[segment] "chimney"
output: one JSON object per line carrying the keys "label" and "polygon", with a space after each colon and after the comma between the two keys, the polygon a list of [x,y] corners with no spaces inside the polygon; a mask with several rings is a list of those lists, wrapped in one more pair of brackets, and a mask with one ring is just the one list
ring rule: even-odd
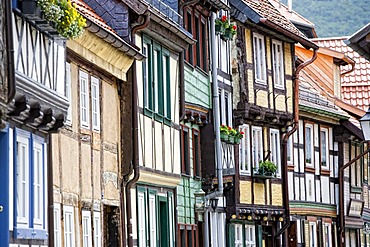
{"label": "chimney", "polygon": [[291,12],[292,12],[292,0],[288,0],[287,3],[288,7],[288,11]]}

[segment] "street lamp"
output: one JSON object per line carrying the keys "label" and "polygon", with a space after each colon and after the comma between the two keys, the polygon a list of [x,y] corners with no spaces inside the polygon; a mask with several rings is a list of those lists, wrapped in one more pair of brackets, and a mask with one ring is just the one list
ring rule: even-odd
{"label": "street lamp", "polygon": [[216,207],[217,209],[218,203],[218,199],[220,199],[216,197],[211,199],[210,200],[210,205],[215,212]]}
{"label": "street lamp", "polygon": [[369,108],[364,116],[359,120],[360,122],[363,134],[365,140],[369,141],[370,139],[370,106]]}
{"label": "street lamp", "polygon": [[206,209],[205,208],[205,193],[201,188],[199,191],[194,193],[195,201],[195,212],[204,213]]}

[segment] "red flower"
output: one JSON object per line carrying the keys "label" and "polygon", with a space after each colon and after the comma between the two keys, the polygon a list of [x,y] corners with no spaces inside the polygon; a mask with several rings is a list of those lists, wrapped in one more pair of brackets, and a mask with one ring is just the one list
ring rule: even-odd
{"label": "red flower", "polygon": [[243,135],[244,135],[244,132],[241,131],[240,134]]}
{"label": "red flower", "polygon": [[232,27],[235,31],[237,28],[237,26],[235,25]]}
{"label": "red flower", "polygon": [[222,123],[222,127],[225,127],[224,123],[223,125]]}
{"label": "red flower", "polygon": [[232,129],[229,125],[228,128],[230,131]]}
{"label": "red flower", "polygon": [[223,22],[226,22],[227,20],[227,16],[223,15],[221,18],[222,23]]}

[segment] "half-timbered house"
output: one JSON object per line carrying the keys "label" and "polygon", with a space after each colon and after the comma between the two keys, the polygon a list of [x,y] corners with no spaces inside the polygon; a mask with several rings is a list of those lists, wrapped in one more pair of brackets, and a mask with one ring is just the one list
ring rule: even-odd
{"label": "half-timbered house", "polygon": [[130,44],[128,40],[124,39],[124,33],[129,33],[129,28],[120,31],[117,27],[128,26],[128,20],[119,15],[128,14],[128,7],[122,3],[115,3],[113,16],[105,15],[103,20],[93,8],[101,11],[104,7],[97,1],[83,1],[74,1],[79,11],[87,18],[87,26],[83,35],[75,40],[68,41],[67,46],[66,81],[66,90],[70,105],[66,117],[65,128],[57,135],[53,136],[53,155],[54,227],[53,232],[54,246],[63,246],[67,247],[80,246],[121,246],[125,236],[121,234],[124,224],[121,219],[121,213],[125,208],[121,205],[123,162],[121,157],[124,132],[122,128],[126,123],[122,122],[122,115],[127,114],[128,109],[121,107],[132,103],[124,97],[131,85],[127,82],[128,72],[134,60],[144,58],[137,47]]}
{"label": "half-timbered house", "polygon": [[[68,102],[65,92],[65,45],[66,39],[61,37],[57,31],[37,13],[36,1],[3,1],[2,7],[7,6],[6,10],[2,8],[3,13],[2,24],[7,23],[6,32],[2,32],[3,37],[2,44],[7,44],[8,59],[0,66],[11,66],[14,62],[14,71],[8,71],[7,80],[1,79],[2,88],[7,83],[7,88],[12,89],[12,96],[6,95],[5,102],[15,97],[8,105],[5,113],[6,121],[0,132],[0,170],[2,175],[1,184],[3,192],[0,203],[1,225],[0,230],[1,246],[47,246],[49,239],[48,229],[53,223],[50,219],[50,212],[49,196],[52,191],[51,185],[52,177],[50,166],[51,155],[50,138],[51,133],[56,132],[63,124],[64,118],[67,114]],[[16,81],[16,88],[10,88]]]}
{"label": "half-timbered house", "polygon": [[[237,21],[239,31],[235,44],[236,53],[233,57],[234,101],[233,107],[235,124],[245,133],[235,155],[237,164],[231,178],[234,188],[226,195],[227,201],[227,221],[230,246],[241,246],[245,243],[254,246],[283,246],[287,245],[287,239],[282,237],[290,222],[289,213],[289,203],[286,191],[289,186],[287,182],[286,157],[287,137],[298,127],[297,112],[298,82],[296,78],[300,68],[316,58],[311,50],[311,57],[297,70],[295,63],[294,43],[298,42],[308,49],[312,48],[316,50],[317,46],[307,40],[301,32],[290,22],[268,1],[238,1],[230,0],[232,17]],[[273,166],[269,172],[267,166]]]}

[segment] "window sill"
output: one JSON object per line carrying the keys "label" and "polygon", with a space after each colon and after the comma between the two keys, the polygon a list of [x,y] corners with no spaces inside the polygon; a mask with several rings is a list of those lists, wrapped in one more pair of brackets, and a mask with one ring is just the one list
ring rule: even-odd
{"label": "window sill", "polygon": [[351,193],[355,193],[360,194],[362,193],[362,187],[356,186],[351,185]]}
{"label": "window sill", "polygon": [[35,239],[44,240],[48,239],[48,234],[47,230],[40,229],[24,228],[20,228],[14,227],[13,236],[16,239]]}
{"label": "window sill", "polygon": [[164,124],[170,127],[172,126],[172,122],[171,119],[168,118],[161,115],[157,113],[155,113],[151,110],[146,108],[144,110],[144,115],[151,118],[155,118],[153,119]]}

